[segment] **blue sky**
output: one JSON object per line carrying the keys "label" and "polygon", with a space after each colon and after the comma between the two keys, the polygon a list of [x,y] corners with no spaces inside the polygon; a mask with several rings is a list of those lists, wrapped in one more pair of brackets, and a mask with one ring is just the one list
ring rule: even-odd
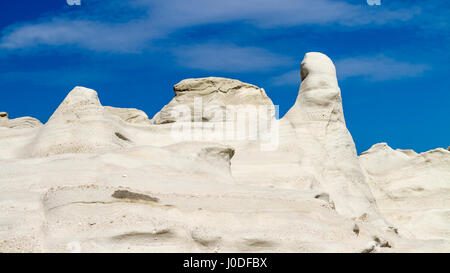
{"label": "blue sky", "polygon": [[370,6],[363,0],[229,0],[225,1],[207,0],[141,0],[119,1],[81,0],[81,6],[70,6],[63,0],[34,1],[24,0],[2,0],[0,6],[0,111],[6,111],[13,117],[29,115],[46,122],[58,105],[73,87],[79,85],[97,90],[103,105],[140,108],[151,117],[173,97],[172,86],[184,78],[214,76],[234,78],[263,87],[276,105],[280,105],[280,115],[284,114],[294,103],[298,92],[299,78],[299,65],[305,53],[311,51],[320,51],[331,57],[336,65],[343,98],[347,125],[353,136],[359,153],[379,142],[386,142],[394,148],[411,148],[419,152],[450,145],[450,71],[449,28],[450,8],[446,0],[394,1],[381,0],[380,6]]}

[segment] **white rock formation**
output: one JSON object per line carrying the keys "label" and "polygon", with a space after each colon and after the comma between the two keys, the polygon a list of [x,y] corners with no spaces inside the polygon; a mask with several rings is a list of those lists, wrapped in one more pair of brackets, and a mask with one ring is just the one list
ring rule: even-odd
{"label": "white rock formation", "polygon": [[[214,77],[207,77],[209,78],[189,79],[183,80],[174,86],[175,98],[158,113],[155,116],[151,121],[155,124],[161,124],[170,123],[178,121],[226,121],[227,115],[227,106],[237,111],[245,111],[245,108],[261,105],[273,106],[272,101],[267,96],[264,89],[237,80]],[[187,108],[192,115],[180,117],[175,114],[183,110]]]}
{"label": "white rock formation", "polygon": [[346,127],[343,111],[341,94],[338,85],[335,68],[331,60],[326,56],[320,53],[313,52],[306,54],[301,66],[301,73],[302,81],[298,97],[296,102],[284,118],[291,124],[294,129],[299,148],[302,152],[300,167],[306,173],[310,173],[320,188],[328,192],[335,205],[338,212],[349,216],[358,217],[365,213],[376,214],[375,201],[367,184],[358,160],[355,146],[352,138]]}
{"label": "white rock formation", "polygon": [[109,107],[107,106],[103,108],[108,111],[108,112],[117,116],[121,118],[123,121],[134,124],[148,124],[151,122],[150,121],[146,113],[140,110],[132,108],[123,108]]}
{"label": "white rock formation", "polygon": [[[21,120],[11,123],[6,113],[0,114],[0,252],[122,252],[231,252],[448,252],[450,248],[449,197],[450,151],[439,149],[420,154],[410,151],[395,151],[380,143],[358,158],[352,138],[346,127],[334,65],[328,57],[319,53],[307,53],[302,63],[302,82],[296,104],[281,120],[275,119],[272,102],[261,88],[235,80],[219,78],[187,79],[174,86],[175,98],[150,121],[143,111],[102,106],[95,91],[80,86],[73,89],[45,125]],[[248,128],[239,128],[237,133],[255,128],[243,138],[214,138],[213,129],[217,127],[229,133],[239,122],[239,116],[226,115],[230,110],[248,114],[253,109],[265,109],[270,111],[258,112],[256,120],[244,115]],[[189,132],[200,137],[186,140],[174,137],[174,128],[188,128]],[[271,121],[268,127],[260,126],[261,121]],[[269,150],[265,145],[268,140],[272,146]],[[180,109],[188,114],[180,117]]]}
{"label": "white rock formation", "polygon": [[38,130],[42,127],[42,123],[38,120],[34,118],[28,117],[24,117],[13,119],[8,119],[8,113],[2,111],[0,114],[0,160],[3,159],[20,157],[24,151],[24,147],[36,134]]}
{"label": "white rock formation", "polygon": [[73,153],[87,153],[127,147],[131,147],[132,139],[124,131],[119,121],[121,118],[116,114],[112,114],[111,110],[106,110],[100,103],[97,92],[91,89],[80,87],[76,87],[71,91],[52,116],[39,132],[34,139],[28,146],[26,150],[29,156],[48,156],[56,154]]}
{"label": "white rock formation", "polygon": [[400,235],[406,238],[428,240],[433,241],[437,244],[442,244],[443,249],[450,247],[450,151],[441,148],[418,154],[411,150],[394,150],[385,143],[375,145],[367,151],[361,154],[360,160],[364,169],[367,173],[369,183],[377,200],[378,207],[384,216],[397,227]]}
{"label": "white rock formation", "polygon": [[30,117],[22,117],[14,119],[9,119],[8,117],[8,113],[4,112],[0,112],[0,128],[2,127],[19,129],[28,128],[33,128],[42,126],[42,123],[38,120],[34,118]]}

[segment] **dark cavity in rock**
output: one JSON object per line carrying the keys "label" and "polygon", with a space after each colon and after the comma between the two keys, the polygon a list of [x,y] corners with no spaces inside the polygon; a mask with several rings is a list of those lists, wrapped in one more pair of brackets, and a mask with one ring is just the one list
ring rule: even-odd
{"label": "dark cavity in rock", "polygon": [[148,195],[137,193],[131,192],[127,190],[116,190],[112,195],[112,197],[119,199],[137,200],[142,201],[159,202],[159,199]]}

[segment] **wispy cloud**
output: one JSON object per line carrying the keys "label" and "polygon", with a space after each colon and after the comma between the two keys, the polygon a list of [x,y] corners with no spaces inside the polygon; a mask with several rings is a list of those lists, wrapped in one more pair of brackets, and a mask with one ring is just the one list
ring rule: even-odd
{"label": "wispy cloud", "polygon": [[387,8],[378,10],[374,13],[367,5],[358,5],[350,4],[344,1],[322,0],[282,0],[274,2],[273,0],[248,0],[244,1],[238,0],[219,1],[209,0],[194,0],[190,1],[180,0],[161,1],[145,0],[136,0],[133,5],[141,5],[150,8],[154,22],[166,21],[166,24],[176,28],[201,24],[212,23],[219,23],[244,20],[249,23],[262,27],[285,26],[291,26],[307,24],[319,24],[334,23],[350,25],[370,24],[371,23],[383,24],[389,21],[396,20],[408,20],[418,11],[414,9],[399,9],[391,10]]}
{"label": "wispy cloud", "polygon": [[376,81],[385,80],[413,77],[423,74],[427,70],[431,68],[428,65],[411,63],[397,60],[380,55],[375,57],[357,57],[338,60],[336,63],[337,74],[339,79],[343,79],[353,77],[364,77],[370,80]]}
{"label": "wispy cloud", "polygon": [[272,53],[264,49],[253,47],[241,47],[231,44],[210,43],[204,44],[181,47],[174,50],[174,53],[179,63],[186,67],[211,71],[234,72],[261,71],[276,67],[287,65],[290,65],[293,61],[288,57]]}
{"label": "wispy cloud", "polygon": [[137,51],[143,47],[145,42],[157,33],[150,31],[144,32],[138,27],[143,23],[135,22],[124,24],[105,24],[97,22],[60,19],[56,19],[43,23],[26,25],[13,30],[2,39],[0,47],[7,49],[25,48],[40,45],[48,45],[55,46],[68,45],[75,46],[92,50],[118,52],[128,52]]}
{"label": "wispy cloud", "polygon": [[299,85],[301,81],[300,71],[300,67],[298,70],[293,70],[277,76],[273,77],[270,81],[270,83],[277,86],[288,85]]}
{"label": "wispy cloud", "polygon": [[[165,38],[169,34],[181,28],[214,23],[245,22],[260,28],[269,28],[283,26],[338,24],[349,26],[356,26],[388,23],[408,20],[418,13],[416,9],[379,9],[375,12],[365,5],[353,5],[342,1],[320,0],[311,1],[307,0],[282,0],[275,2],[271,0],[230,0],[226,1],[198,0],[187,1],[183,0],[158,1],[148,0],[131,0],[125,8],[123,1],[114,0],[102,6],[101,2],[91,6],[89,11],[85,13],[66,14],[24,24],[10,26],[3,34],[0,40],[0,47],[10,49],[27,48],[42,45],[58,46],[66,45],[101,51],[124,52],[137,51],[146,47],[152,40]],[[120,14],[121,10],[129,15],[124,14],[120,15],[121,20],[112,19],[105,14]]]}

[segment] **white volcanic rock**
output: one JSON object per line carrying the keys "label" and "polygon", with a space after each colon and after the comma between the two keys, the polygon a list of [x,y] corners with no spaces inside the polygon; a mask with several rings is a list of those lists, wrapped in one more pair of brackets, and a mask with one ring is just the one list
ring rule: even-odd
{"label": "white volcanic rock", "polygon": [[150,121],[146,113],[141,110],[133,108],[121,108],[105,106],[104,109],[108,111],[108,112],[121,118],[123,121],[134,124],[148,124],[151,122]]}
{"label": "white volcanic rock", "polygon": [[75,87],[68,95],[45,125],[39,132],[36,137],[30,144],[27,150],[28,155],[33,157],[40,156],[46,156],[65,153],[83,153],[101,151],[112,149],[122,148],[131,146],[132,141],[123,130],[118,121],[119,117],[110,113],[101,105],[96,91],[87,88],[79,87]]}
{"label": "white volcanic rock", "polygon": [[406,237],[427,240],[435,240],[450,245],[450,151],[441,148],[418,154],[411,150],[394,150],[385,143],[375,145],[367,151],[361,154],[360,161],[369,179],[369,184],[376,198],[379,209],[387,219],[397,227],[400,234]]}
{"label": "white volcanic rock", "polygon": [[367,213],[379,218],[376,208],[375,201],[370,191],[359,163],[354,142],[346,127],[343,111],[341,94],[338,86],[335,67],[328,57],[320,53],[313,52],[306,54],[301,66],[302,81],[298,97],[295,104],[284,117],[292,126],[296,136],[298,146],[301,151],[300,169],[311,175],[311,179],[316,181],[318,187],[329,194],[335,205],[338,212],[350,216],[357,217]]}
{"label": "white volcanic rock", "polygon": [[[233,110],[240,111],[245,111],[245,108],[263,105],[267,105],[269,107],[273,107],[273,103],[262,88],[236,80],[216,77],[207,77],[209,78],[187,79],[182,81],[174,86],[175,98],[158,113],[154,117],[151,121],[155,124],[162,124],[180,121],[223,121],[227,120],[227,111],[226,107],[233,107]],[[184,116],[180,116],[176,114],[186,109],[190,111],[190,115]]]}
{"label": "white volcanic rock", "polygon": [[69,252],[75,250],[86,252],[120,251],[143,252],[211,252],[215,251],[262,252],[272,251],[281,252],[335,252],[339,251],[354,252],[364,251],[375,236],[395,242],[395,235],[381,233],[368,223],[359,223],[359,236],[354,233],[354,221],[338,214],[326,206],[326,202],[300,191],[242,185],[233,183],[229,175],[223,175],[205,161],[204,157],[194,157],[168,149],[143,146],[99,155],[70,154],[3,162],[0,174],[0,200],[2,231],[0,235],[0,251]]}
{"label": "white volcanic rock", "polygon": [[217,168],[222,171],[226,172],[227,174],[231,175],[230,167],[231,165],[231,160],[235,153],[235,151],[232,147],[216,143],[200,142],[190,142],[186,143],[182,142],[165,147],[171,151],[183,154],[184,155],[195,160],[203,161],[207,164]]}
{"label": "white volcanic rock", "polygon": [[30,117],[22,117],[18,118],[9,120],[6,126],[5,127],[20,129],[29,128],[33,128],[42,126],[42,123],[38,120],[34,118]]}
{"label": "white volcanic rock", "polygon": [[16,129],[20,129],[33,128],[37,127],[42,126],[42,123],[38,120],[34,118],[30,117],[22,117],[14,119],[9,119],[8,117],[8,113],[4,112],[0,112],[0,127],[12,128]]}
{"label": "white volcanic rock", "polygon": [[42,127],[42,123],[38,120],[34,118],[28,117],[24,117],[13,119],[8,119],[8,114],[5,112],[1,112],[0,115],[0,160],[21,157],[25,148],[26,144],[30,142],[35,136],[37,131]]}
{"label": "white volcanic rock", "polygon": [[[95,90],[79,87],[72,90],[45,125],[22,129],[0,126],[0,252],[117,252],[430,252],[446,252],[450,251],[448,213],[449,150],[439,149],[418,155],[411,150],[395,151],[378,144],[358,158],[352,138],[346,127],[334,65],[328,57],[319,53],[307,53],[302,64],[302,83],[296,103],[284,118],[276,121],[272,111],[266,112],[264,118],[272,122],[270,129],[257,126],[256,132],[243,138],[214,139],[211,125],[238,124],[236,116],[221,116],[229,107],[241,114],[255,107],[273,109],[273,104],[261,88],[235,80],[219,78],[187,79],[174,86],[175,98],[150,121],[145,113],[136,109],[124,109],[102,106]],[[180,126],[187,126],[198,139],[177,139],[173,133]],[[177,117],[175,110],[187,110],[189,115]],[[9,121],[6,114],[0,114],[0,125]],[[247,122],[253,126],[255,121],[249,118]],[[374,196],[381,207],[378,211]]]}

